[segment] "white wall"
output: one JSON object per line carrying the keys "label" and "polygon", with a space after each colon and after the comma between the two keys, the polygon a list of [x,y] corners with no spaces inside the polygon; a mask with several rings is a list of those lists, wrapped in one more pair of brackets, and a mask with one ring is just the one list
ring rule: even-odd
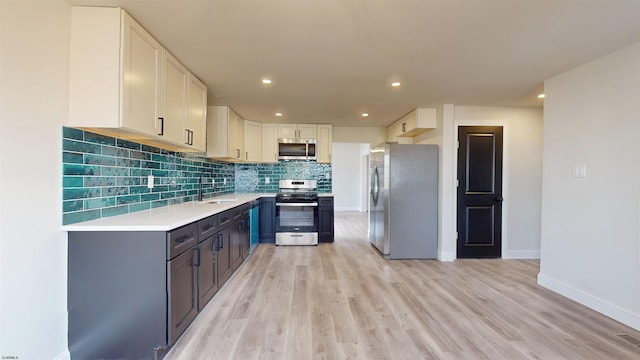
{"label": "white wall", "polygon": [[363,189],[367,186],[365,169],[362,167],[363,156],[367,154],[369,150],[369,144],[349,143],[335,143],[334,141],[332,151],[333,155],[332,162],[332,171],[333,175],[332,184],[332,192],[334,196],[334,207],[336,211],[366,211],[363,207]]}
{"label": "white wall", "polygon": [[457,126],[496,125],[503,126],[504,143],[503,148],[503,219],[502,238],[503,242],[502,253],[502,258],[532,258],[536,259],[540,257],[540,219],[542,188],[542,141],[543,113],[541,108],[472,107],[468,106],[455,106],[455,139],[457,139]]}
{"label": "white wall", "polygon": [[[629,47],[555,77],[545,82],[545,111],[543,171],[541,270],[537,280],[540,284],[635,328],[640,331],[640,185],[640,149],[638,138],[640,131],[640,42]],[[585,164],[587,178],[572,178],[573,166]]]}
{"label": "white wall", "polygon": [[367,143],[374,146],[385,141],[386,135],[386,128],[382,127],[339,127],[333,126],[332,141],[335,143]]}
{"label": "white wall", "polygon": [[61,230],[61,125],[67,117],[70,7],[65,0],[2,0],[0,20],[1,45],[0,138],[0,356],[17,356],[20,360],[68,358],[67,343],[66,278],[67,254],[66,236]]}
{"label": "white wall", "polygon": [[504,163],[503,243],[502,258],[540,258],[540,226],[542,150],[542,108],[475,107],[446,104],[438,110],[437,128],[414,138],[416,144],[436,144],[440,146],[439,235],[439,260],[450,261],[456,259],[456,211],[457,147],[457,127],[469,125],[504,126]]}

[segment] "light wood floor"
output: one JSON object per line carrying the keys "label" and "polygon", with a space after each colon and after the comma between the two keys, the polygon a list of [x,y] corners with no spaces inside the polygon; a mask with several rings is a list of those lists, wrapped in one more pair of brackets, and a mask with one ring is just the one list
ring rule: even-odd
{"label": "light wood floor", "polygon": [[625,334],[640,340],[640,333],[535,284],[540,262],[528,260],[461,260],[450,263],[431,260],[383,260],[367,241],[367,219],[364,213],[336,212],[336,238],[334,244],[321,244],[317,247],[278,247],[262,244],[211,301],[169,353],[167,359],[418,359],[640,359],[640,349],[617,335]]}

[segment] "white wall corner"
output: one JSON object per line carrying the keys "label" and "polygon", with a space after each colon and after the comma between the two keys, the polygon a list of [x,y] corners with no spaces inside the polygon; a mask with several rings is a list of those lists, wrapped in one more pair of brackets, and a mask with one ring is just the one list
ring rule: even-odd
{"label": "white wall corner", "polygon": [[640,331],[640,314],[634,313],[593,295],[583,291],[568,284],[545,275],[539,272],[537,279],[538,285],[560,294],[583,305],[603,314],[630,327]]}

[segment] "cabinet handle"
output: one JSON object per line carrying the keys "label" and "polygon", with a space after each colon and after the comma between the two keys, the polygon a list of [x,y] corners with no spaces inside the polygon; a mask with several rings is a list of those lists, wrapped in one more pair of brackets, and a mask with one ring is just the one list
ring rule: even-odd
{"label": "cabinet handle", "polygon": [[402,123],[402,131],[403,133],[406,132],[406,123]]}
{"label": "cabinet handle", "polygon": [[236,154],[237,152],[236,157],[238,159],[240,159],[240,149],[236,149]]}
{"label": "cabinet handle", "polygon": [[158,119],[161,121],[160,126],[160,133],[157,135],[162,136],[164,135],[164,117],[159,117]]}
{"label": "cabinet handle", "polygon": [[204,226],[203,227],[202,232],[205,232],[209,230],[214,226],[212,225],[206,225]]}
{"label": "cabinet handle", "polygon": [[189,145],[193,145],[193,136],[194,132],[192,130],[188,130],[190,131],[190,141]]}
{"label": "cabinet handle", "polygon": [[199,267],[200,265],[200,249],[199,247],[194,249],[194,253],[196,256],[196,261],[194,265],[195,266]]}
{"label": "cabinet handle", "polygon": [[190,140],[189,142],[190,134],[190,130],[186,129],[185,128],[186,138],[185,144],[190,145]]}
{"label": "cabinet handle", "polygon": [[218,246],[218,250],[223,249],[224,245],[224,241],[223,234],[218,234],[218,242],[219,242]]}
{"label": "cabinet handle", "polygon": [[175,242],[178,243],[183,243],[187,241],[188,240],[193,237],[193,234],[189,234],[182,237],[175,239]]}
{"label": "cabinet handle", "polygon": [[245,160],[248,160],[248,152],[245,152]]}

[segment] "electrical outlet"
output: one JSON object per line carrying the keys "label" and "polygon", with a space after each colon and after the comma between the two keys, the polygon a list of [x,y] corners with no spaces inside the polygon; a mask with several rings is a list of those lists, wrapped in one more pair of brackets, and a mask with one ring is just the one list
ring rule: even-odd
{"label": "electrical outlet", "polygon": [[148,189],[153,189],[154,187],[154,176],[152,175],[148,175],[148,181],[147,185]]}
{"label": "electrical outlet", "polygon": [[264,182],[265,180],[265,184],[269,184],[270,182],[270,178],[269,177],[265,177]]}

